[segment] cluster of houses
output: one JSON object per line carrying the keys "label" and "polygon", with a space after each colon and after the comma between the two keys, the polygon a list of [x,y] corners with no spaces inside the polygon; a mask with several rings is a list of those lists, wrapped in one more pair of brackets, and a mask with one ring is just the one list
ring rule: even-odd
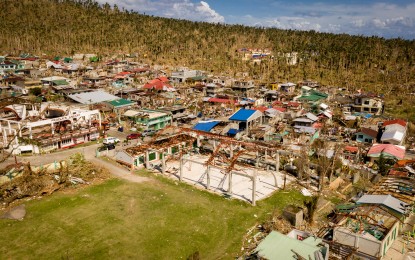
{"label": "cluster of houses", "polygon": [[[379,185],[356,200],[353,204],[339,205],[337,212],[340,217],[336,221],[336,228],[326,232],[317,240],[309,234],[295,232],[286,236],[278,233],[271,233],[259,246],[257,252],[259,256],[270,259],[279,259],[280,251],[289,256],[297,255],[298,259],[328,259],[329,244],[333,242],[343,244],[356,253],[377,258],[383,257],[395,239],[413,203],[409,195],[414,191],[412,161],[405,161],[404,165],[382,173],[378,162],[381,158],[395,162],[407,159],[412,155],[407,151],[414,148],[407,133],[409,122],[403,119],[387,118],[383,115],[384,109],[384,97],[371,93],[351,93],[339,87],[320,86],[318,82],[310,80],[298,82],[259,82],[250,78],[245,72],[238,73],[236,78],[220,75],[212,75],[203,71],[165,66],[143,64],[133,55],[122,55],[122,59],[115,57],[102,58],[94,54],[76,54],[70,57],[52,57],[23,54],[17,57],[0,56],[0,94],[1,98],[0,115],[0,148],[12,154],[33,153],[42,154],[103,138],[112,125],[126,133],[141,132],[147,130],[162,131],[167,128],[174,127],[183,131],[173,137],[164,137],[169,146],[161,145],[162,140],[155,139],[149,144],[155,147],[126,148],[118,153],[116,160],[133,168],[149,167],[157,162],[163,161],[165,154],[155,150],[164,148],[169,155],[177,153],[186,146],[187,135],[194,138],[196,148],[217,152],[221,149],[216,142],[223,141],[231,145],[229,158],[233,158],[232,147],[253,147],[249,144],[258,144],[265,153],[264,157],[266,162],[268,145],[278,146],[277,157],[287,152],[294,160],[305,149],[312,154],[312,144],[317,138],[325,143],[324,157],[341,160],[343,165],[357,171],[365,171],[380,178]],[[267,50],[242,49],[238,51],[251,60],[271,55]],[[281,244],[281,250],[272,249],[275,244]],[[277,172],[280,167],[278,157]],[[202,141],[197,136],[203,136]]]}

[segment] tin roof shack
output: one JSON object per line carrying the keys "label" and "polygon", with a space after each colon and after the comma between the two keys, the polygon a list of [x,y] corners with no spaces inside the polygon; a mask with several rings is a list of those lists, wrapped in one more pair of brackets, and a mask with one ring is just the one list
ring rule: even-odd
{"label": "tin roof shack", "polygon": [[128,118],[135,124],[140,126],[145,129],[158,130],[172,124],[172,118],[171,114],[157,110],[145,109],[140,110],[128,110],[122,115]]}
{"label": "tin roof shack", "polygon": [[312,134],[317,130],[315,126],[315,124],[319,119],[318,117],[311,113],[306,113],[304,116],[297,118],[293,120],[293,126],[295,130],[295,132],[302,133],[308,133]]}
{"label": "tin roof shack", "polygon": [[376,141],[376,139],[378,132],[375,130],[368,128],[362,127],[358,132],[354,134],[356,137],[356,141],[360,143],[366,143],[370,144]]}
{"label": "tin roof shack", "polygon": [[333,241],[347,246],[354,247],[359,253],[380,259],[384,256],[398,236],[401,221],[403,221],[407,215],[407,210],[408,204],[395,198],[390,195],[364,195],[353,205],[338,205],[336,208],[339,215],[345,215],[337,224],[333,231]]}
{"label": "tin roof shack", "polygon": [[310,235],[304,232],[297,232],[303,234],[298,236],[287,234],[289,235],[284,235],[276,231],[272,231],[256,248],[256,254],[262,259],[274,260],[287,259],[285,260],[294,259],[321,260],[328,260],[329,254],[329,247],[322,239],[310,236]]}
{"label": "tin roof shack", "polygon": [[328,94],[320,92],[317,91],[307,86],[302,86],[301,89],[301,96],[296,98],[296,100],[303,101],[310,103],[313,103],[318,102],[327,98],[328,96]]}
{"label": "tin roof shack", "polygon": [[[247,131],[245,132],[249,133],[250,129],[254,128],[254,126],[261,124],[262,124],[263,117],[263,113],[262,112],[258,110],[248,109],[240,109],[231,116],[229,117],[229,121],[233,122],[238,124],[238,129],[233,129],[238,132],[243,131]],[[232,130],[231,128],[230,131]]]}

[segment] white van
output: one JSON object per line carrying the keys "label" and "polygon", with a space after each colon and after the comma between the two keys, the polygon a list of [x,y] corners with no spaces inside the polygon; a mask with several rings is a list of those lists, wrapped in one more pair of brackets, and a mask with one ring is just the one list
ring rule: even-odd
{"label": "white van", "polygon": [[108,138],[104,138],[103,143],[104,144],[115,144],[121,141],[117,138],[113,137],[106,137]]}

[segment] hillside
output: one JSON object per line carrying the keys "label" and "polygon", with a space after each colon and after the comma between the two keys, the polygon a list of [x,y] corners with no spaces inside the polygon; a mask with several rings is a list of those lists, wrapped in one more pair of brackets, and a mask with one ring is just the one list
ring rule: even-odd
{"label": "hillside", "polygon": [[[18,0],[3,0],[0,12],[2,23],[0,30],[0,49],[2,53],[17,54],[22,51],[37,54],[72,54],[78,52],[91,52],[103,55],[118,53],[139,53],[139,58],[144,62],[185,66],[211,71],[216,74],[225,73],[231,75],[238,71],[246,71],[260,81],[288,80],[292,81],[307,78],[315,79],[325,84],[358,89],[366,89],[379,93],[387,94],[393,92],[403,94],[413,92],[415,57],[415,42],[399,39],[386,40],[381,38],[331,34],[323,33],[248,27],[239,25],[223,25],[171,19],[142,15],[136,12],[123,10],[107,5],[102,6],[91,0]],[[236,50],[243,47],[258,48],[269,48],[275,57],[264,59],[259,66],[242,60]],[[297,52],[301,61],[295,66],[288,66],[285,58],[281,54]]]}

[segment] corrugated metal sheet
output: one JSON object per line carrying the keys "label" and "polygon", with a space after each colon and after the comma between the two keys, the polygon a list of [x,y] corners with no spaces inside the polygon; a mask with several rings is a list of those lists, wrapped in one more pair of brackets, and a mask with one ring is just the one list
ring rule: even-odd
{"label": "corrugated metal sheet", "polygon": [[262,114],[260,111],[248,109],[240,109],[229,118],[229,120],[238,121],[250,121],[255,119],[261,116]]}
{"label": "corrugated metal sheet", "polygon": [[88,92],[75,94],[69,95],[67,96],[77,102],[84,104],[94,104],[106,101],[121,99],[118,97],[103,91],[94,91],[92,92]]}
{"label": "corrugated metal sheet", "polygon": [[406,203],[398,199],[397,199],[391,195],[364,195],[355,203],[358,204],[372,204],[383,205],[401,214],[405,213],[404,207],[408,206],[407,205]]}
{"label": "corrugated metal sheet", "polygon": [[206,122],[200,122],[196,124],[193,128],[193,130],[198,130],[207,132],[211,132],[209,131],[221,122],[219,121],[208,121]]}

